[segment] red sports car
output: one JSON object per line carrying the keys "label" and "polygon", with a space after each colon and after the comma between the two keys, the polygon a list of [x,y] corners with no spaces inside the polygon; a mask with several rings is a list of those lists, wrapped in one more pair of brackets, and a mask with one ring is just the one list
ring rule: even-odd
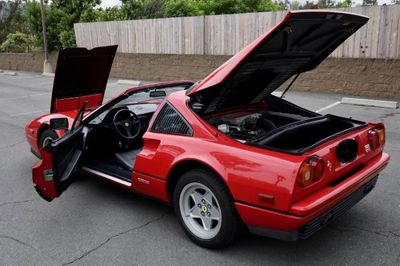
{"label": "red sports car", "polygon": [[369,123],[332,115],[321,115],[300,107],[272,94],[284,82],[316,67],[339,45],[367,22],[368,17],[347,13],[328,11],[297,11],[288,13],[281,23],[249,45],[200,82],[178,81],[141,86],[129,89],[107,103],[101,103],[117,46],[102,47],[89,50],[80,48],[60,50],[54,83],[50,114],[39,117],[26,125],[26,135],[33,152],[41,158],[32,171],[34,187],[41,197],[49,201],[60,196],[82,172],[102,178],[173,205],[179,221],[188,236],[199,245],[211,248],[221,247],[235,241],[244,224],[252,233],[288,240],[305,239],[354,205],[374,188],[379,173],[388,163],[389,155],[383,152],[385,141],[385,129],[383,123]]}

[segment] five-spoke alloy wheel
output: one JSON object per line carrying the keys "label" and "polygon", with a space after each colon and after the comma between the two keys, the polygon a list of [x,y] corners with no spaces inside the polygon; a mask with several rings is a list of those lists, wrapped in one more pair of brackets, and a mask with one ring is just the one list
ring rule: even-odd
{"label": "five-spoke alloy wheel", "polygon": [[220,207],[218,202],[215,196],[209,188],[199,183],[194,182],[186,185],[181,192],[179,202],[180,212],[184,222],[193,234],[202,239],[210,239],[216,236],[221,228],[222,218]]}
{"label": "five-spoke alloy wheel", "polygon": [[231,244],[238,236],[242,227],[241,223],[235,208],[231,194],[221,179],[214,173],[208,170],[199,168],[191,170],[183,174],[176,184],[174,191],[174,198],[173,200],[175,212],[180,223],[189,237],[197,244],[209,248],[219,248]]}

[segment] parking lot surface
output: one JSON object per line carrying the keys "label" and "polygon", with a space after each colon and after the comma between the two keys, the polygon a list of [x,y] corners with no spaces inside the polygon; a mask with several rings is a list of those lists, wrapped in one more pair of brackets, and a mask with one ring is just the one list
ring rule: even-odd
{"label": "parking lot surface", "polygon": [[[344,116],[366,121],[384,121],[386,125],[387,139],[385,150],[392,155],[391,163],[381,174],[376,187],[368,196],[344,215],[309,239],[296,242],[287,242],[246,234],[234,246],[221,250],[206,250],[195,245],[186,237],[174,216],[172,208],[97,179],[82,176],[59,198],[50,203],[43,200],[36,194],[31,181],[31,168],[39,160],[31,154],[24,136],[24,126],[30,120],[49,111],[52,83],[52,78],[33,73],[20,73],[16,76],[0,75],[0,265],[280,265],[400,265],[400,114],[400,109],[388,109],[339,104],[322,112]],[[286,98],[311,110],[319,110],[340,100],[341,95],[289,92]],[[124,90],[127,86],[118,85],[116,80],[109,80],[106,99]]]}

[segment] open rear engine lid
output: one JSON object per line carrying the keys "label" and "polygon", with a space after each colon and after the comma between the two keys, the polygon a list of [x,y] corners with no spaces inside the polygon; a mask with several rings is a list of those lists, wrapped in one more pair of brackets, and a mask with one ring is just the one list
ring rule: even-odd
{"label": "open rear engine lid", "polygon": [[259,103],[267,96],[293,75],[314,69],[318,65],[341,44],[368,21],[368,17],[350,13],[322,10],[309,10],[305,11],[290,11],[280,23],[268,32],[257,39],[234,56],[187,92],[193,102],[203,104],[202,112],[209,113],[218,110]]}

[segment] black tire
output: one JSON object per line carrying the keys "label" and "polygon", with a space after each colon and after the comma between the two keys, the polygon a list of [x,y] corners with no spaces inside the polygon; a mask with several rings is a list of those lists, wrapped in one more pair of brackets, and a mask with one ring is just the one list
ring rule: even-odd
{"label": "black tire", "polygon": [[[228,189],[216,174],[208,170],[199,168],[191,170],[182,175],[182,176],[178,181],[174,189],[173,202],[175,213],[179,221],[185,232],[191,240],[200,246],[213,249],[225,247],[233,243],[241,234],[243,226],[235,207],[233,199]],[[218,233],[210,239],[204,239],[197,236],[190,230],[183,219],[180,204],[180,197],[183,189],[193,183],[199,183],[211,190],[219,204],[222,222]]]}
{"label": "black tire", "polygon": [[57,139],[58,137],[56,133],[54,131],[50,129],[47,129],[41,134],[39,142],[39,148],[44,148],[45,141],[46,141],[46,143],[49,138],[53,141]]}

